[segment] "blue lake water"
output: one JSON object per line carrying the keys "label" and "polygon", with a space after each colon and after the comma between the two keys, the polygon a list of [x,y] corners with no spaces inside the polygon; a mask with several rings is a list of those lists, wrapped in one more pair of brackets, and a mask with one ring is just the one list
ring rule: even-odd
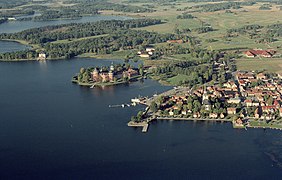
{"label": "blue lake water", "polygon": [[161,92],[171,88],[159,85],[156,81],[148,80],[103,89],[97,88],[91,89],[75,85],[70,82],[71,77],[82,67],[110,65],[112,60],[78,59],[69,60],[38,62],[20,62],[14,63],[4,62],[0,63],[0,113],[0,179],[7,179],[21,178],[26,179],[180,179],[262,179],[270,177],[274,179],[281,177],[282,172],[277,161],[281,158],[282,132],[258,129],[236,130],[229,123],[179,122],[166,121],[153,123],[146,134],[142,133],[140,129],[130,128],[125,125],[131,117],[145,107],[141,106],[126,108],[109,108],[108,105],[125,103],[137,95],[149,96],[157,92]]}
{"label": "blue lake water", "polygon": [[[144,109],[143,105],[127,108],[108,108],[109,105],[128,103],[130,99],[139,95],[148,96],[171,89],[149,79],[142,82],[135,82],[128,85],[121,85],[104,89],[80,87],[70,82],[72,76],[78,72],[81,67],[110,65],[113,60],[99,60],[88,58],[77,59],[41,62],[34,61],[20,62],[0,62],[0,179],[153,179],[280,179],[282,174],[281,164],[282,156],[282,131],[256,129],[240,130],[232,129],[231,124],[225,123],[185,122],[181,121],[177,122],[168,121],[154,122],[150,125],[148,133],[142,133],[140,129],[126,127],[131,116]],[[0,52],[20,48],[19,44],[10,44],[9,48],[0,44]],[[11,31],[17,31],[22,29],[11,25]],[[2,27],[8,27],[0,25],[0,31],[3,31]],[[117,60],[113,63],[123,63]]]}
{"label": "blue lake water", "polygon": [[14,52],[19,51],[26,50],[30,48],[29,46],[24,45],[17,42],[7,41],[1,41],[0,39],[0,53],[10,52]]}

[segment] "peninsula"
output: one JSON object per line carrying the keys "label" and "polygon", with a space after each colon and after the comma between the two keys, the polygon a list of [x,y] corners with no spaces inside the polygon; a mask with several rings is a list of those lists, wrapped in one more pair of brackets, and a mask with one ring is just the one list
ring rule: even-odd
{"label": "peninsula", "polygon": [[204,121],[232,122],[234,128],[269,128],[282,130],[282,84],[282,75],[274,73],[253,72],[247,71],[237,71],[233,73],[233,78],[229,80],[221,85],[217,84],[209,85],[208,84],[192,89],[181,87],[174,89],[154,97],[141,100],[139,102],[148,106],[144,112],[140,111],[137,116],[133,116],[127,126],[137,127],[142,125],[144,133],[147,131],[150,122],[154,120],[181,120]]}

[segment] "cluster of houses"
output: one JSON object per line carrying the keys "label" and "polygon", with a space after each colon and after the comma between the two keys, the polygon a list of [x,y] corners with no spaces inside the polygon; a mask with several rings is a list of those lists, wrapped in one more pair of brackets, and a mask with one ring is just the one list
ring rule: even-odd
{"label": "cluster of houses", "polygon": [[[229,81],[225,83],[224,82],[223,87],[216,86],[212,86],[202,87],[195,90],[192,93],[181,96],[175,95],[168,97],[166,97],[166,101],[161,106],[161,107],[165,107],[164,110],[168,111],[170,116],[174,116],[175,114],[175,110],[181,111],[180,114],[184,115],[191,114],[195,118],[200,118],[202,113],[198,112],[194,112],[193,113],[191,109],[186,109],[180,108],[182,104],[187,104],[187,99],[191,96],[195,97],[195,96],[199,99],[201,99],[200,103],[201,103],[202,110],[203,109],[207,112],[209,112],[208,117],[211,118],[224,118],[228,115],[234,115],[237,113],[237,109],[233,107],[241,103],[240,93],[239,95],[238,87],[233,81]],[[211,111],[215,107],[212,103],[211,99],[217,99],[224,103],[230,104],[231,107],[225,108],[222,112],[218,113]],[[173,102],[174,106],[167,106],[168,102]]]}
{"label": "cluster of houses", "polygon": [[95,68],[91,74],[91,75],[93,82],[113,82],[118,79],[125,78],[131,79],[133,77],[138,75],[138,71],[134,69],[130,68],[126,70],[119,71],[115,70],[115,68],[112,64],[109,69],[110,70],[104,70],[97,68]]}
{"label": "cluster of houses", "polygon": [[239,84],[239,88],[243,98],[245,98],[244,103],[246,107],[251,107],[255,108],[254,118],[258,118],[267,119],[267,120],[275,118],[275,114],[281,116],[282,116],[282,106],[281,92],[282,94],[281,75],[274,75],[276,76],[271,78],[267,77],[264,73],[244,72],[237,72],[236,75]]}
{"label": "cluster of houses", "polygon": [[244,55],[249,58],[261,57],[265,58],[269,58],[273,57],[273,55],[277,52],[274,50],[267,50],[257,49],[254,49],[250,50],[246,51],[245,50]]}
{"label": "cluster of houses", "polygon": [[156,49],[152,47],[148,47],[144,50],[146,51],[138,51],[137,54],[138,56],[144,58],[148,58],[154,54],[155,50]]}
{"label": "cluster of houses", "polygon": [[[166,97],[164,102],[160,106],[162,110],[167,112],[169,116],[182,115],[197,118],[203,118],[203,114],[200,112],[193,112],[193,108],[186,108],[189,96],[197,97],[199,100],[201,108],[206,111],[204,118],[222,119],[227,117],[237,117],[234,122],[236,126],[243,126],[243,119],[248,118],[270,120],[278,117],[282,117],[282,100],[281,96],[282,92],[282,77],[277,75],[275,77],[269,78],[265,73],[243,72],[240,71],[235,74],[235,80],[229,80],[221,86],[214,85],[214,86],[201,87],[195,90],[191,93],[187,93],[184,95],[174,95]],[[225,105],[223,111],[213,110],[215,109],[214,99],[218,100]],[[252,114],[249,110],[252,109]]]}
{"label": "cluster of houses", "polygon": [[[154,53],[155,52],[155,48],[151,47],[146,47],[146,49],[141,51],[138,51],[137,54],[138,56],[143,58],[147,58],[151,57]],[[167,43],[172,44],[181,44],[185,42],[181,39],[176,39],[178,40],[168,40]]]}

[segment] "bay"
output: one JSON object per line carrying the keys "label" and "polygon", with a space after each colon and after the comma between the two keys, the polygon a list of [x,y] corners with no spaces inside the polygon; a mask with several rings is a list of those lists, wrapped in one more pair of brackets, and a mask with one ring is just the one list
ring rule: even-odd
{"label": "bay", "polygon": [[29,49],[32,47],[25,45],[21,44],[17,42],[9,41],[1,41],[0,39],[0,53],[13,52],[25,50]]}
{"label": "bay", "polygon": [[96,15],[94,16],[86,16],[79,19],[65,19],[61,20],[41,21],[31,21],[33,20],[27,21],[10,21],[0,24],[0,33],[13,33],[18,32],[32,28],[36,28],[41,27],[54,25],[65,24],[73,23],[77,23],[94,22],[102,20],[122,20],[131,19],[130,17],[120,16],[113,16],[109,15],[109,16],[100,15]]}

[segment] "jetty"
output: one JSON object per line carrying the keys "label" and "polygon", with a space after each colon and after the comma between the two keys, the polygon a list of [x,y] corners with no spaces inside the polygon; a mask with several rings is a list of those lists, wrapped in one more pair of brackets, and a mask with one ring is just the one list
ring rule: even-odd
{"label": "jetty", "polygon": [[145,124],[143,127],[142,132],[145,133],[147,132],[149,125],[150,124]]}
{"label": "jetty", "polygon": [[128,104],[123,104],[119,105],[109,105],[109,108],[113,108],[122,107],[122,108],[126,107],[130,107],[132,105]]}
{"label": "jetty", "polygon": [[142,127],[142,132],[145,133],[147,132],[149,127],[149,123],[154,120],[156,120],[156,116],[154,115],[153,115],[149,117],[144,119],[140,122],[130,121],[127,125],[130,127]]}

